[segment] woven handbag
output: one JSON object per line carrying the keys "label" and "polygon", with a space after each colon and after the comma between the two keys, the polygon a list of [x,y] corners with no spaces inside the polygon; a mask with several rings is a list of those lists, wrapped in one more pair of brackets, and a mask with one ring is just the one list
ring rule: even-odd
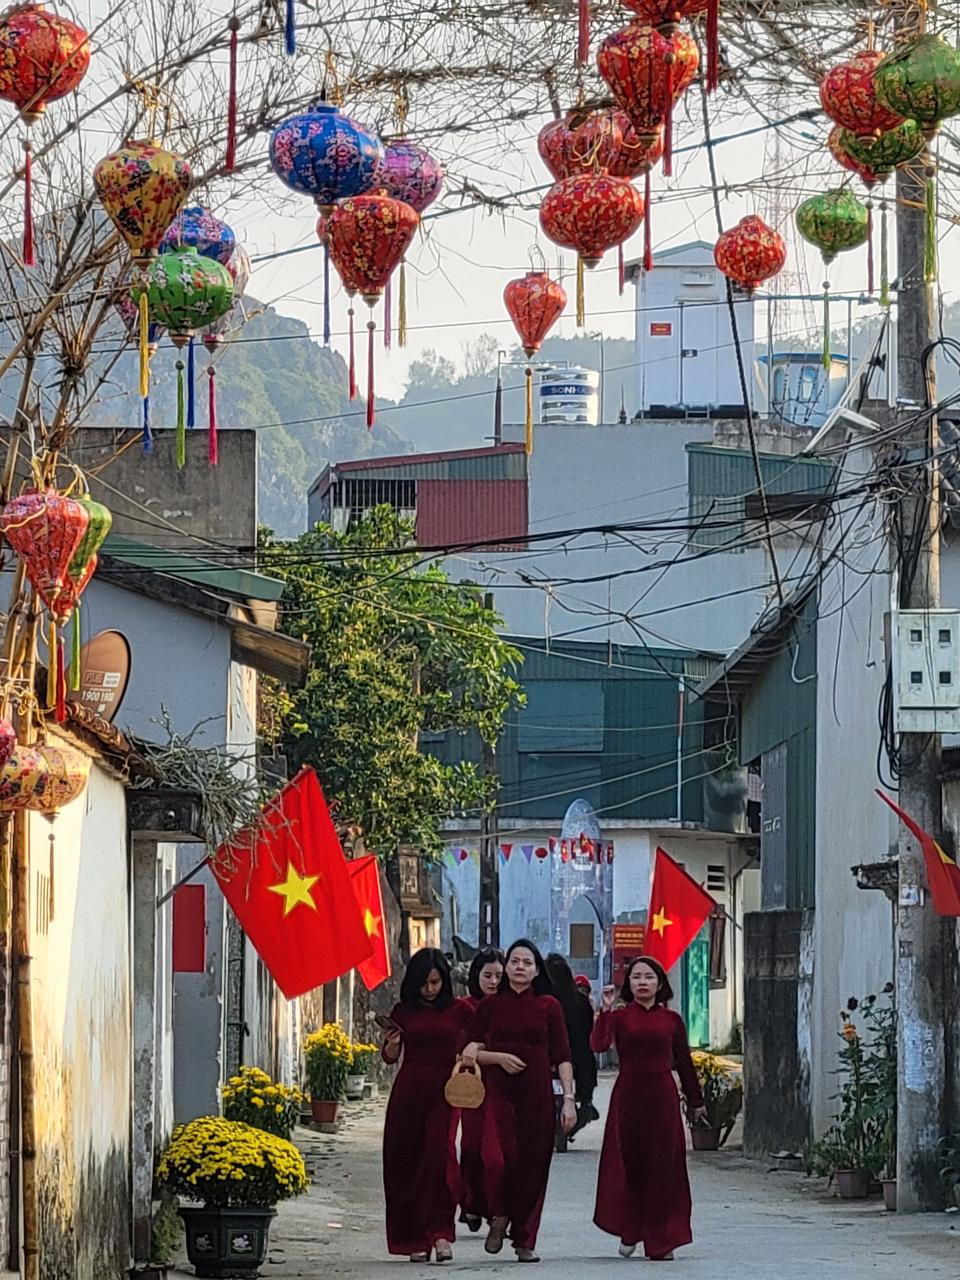
{"label": "woven handbag", "polygon": [[466,1067],[458,1059],[451,1075],[445,1086],[444,1095],[447,1102],[452,1108],[474,1110],[482,1106],[485,1096],[485,1087],[481,1078],[479,1066]]}

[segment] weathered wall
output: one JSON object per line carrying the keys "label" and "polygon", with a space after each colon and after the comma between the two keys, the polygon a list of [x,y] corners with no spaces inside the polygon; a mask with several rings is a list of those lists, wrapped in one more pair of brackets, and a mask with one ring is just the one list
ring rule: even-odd
{"label": "weathered wall", "polygon": [[34,1017],[39,1210],[42,1236],[43,1280],[114,1280],[130,1263],[129,1153],[131,1118],[130,930],[126,814],[123,786],[95,764],[84,795],[63,809],[52,824],[40,816],[30,816],[29,829],[31,868],[31,935]]}

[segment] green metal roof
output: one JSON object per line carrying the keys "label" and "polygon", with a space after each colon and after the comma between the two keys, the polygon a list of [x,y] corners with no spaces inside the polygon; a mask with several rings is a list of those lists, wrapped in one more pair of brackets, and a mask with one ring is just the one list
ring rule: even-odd
{"label": "green metal roof", "polygon": [[286,584],[281,580],[246,569],[213,562],[175,550],[152,547],[121,535],[111,533],[104,544],[103,553],[119,561],[144,570],[165,575],[241,599],[268,602],[280,601]]}

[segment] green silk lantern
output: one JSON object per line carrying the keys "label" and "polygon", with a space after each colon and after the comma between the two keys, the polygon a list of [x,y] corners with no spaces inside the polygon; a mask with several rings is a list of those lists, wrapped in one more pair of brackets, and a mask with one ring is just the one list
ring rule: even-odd
{"label": "green silk lantern", "polygon": [[80,597],[92,575],[98,553],[109,533],[112,523],[112,514],[107,507],[85,494],[76,500],[78,504],[87,510],[89,518],[86,531],[69,564],[66,576],[73,590],[76,600],[72,616],[72,643],[69,679],[70,688],[75,691],[80,688]]}
{"label": "green silk lantern", "polygon": [[[802,203],[796,211],[795,220],[798,231],[803,238],[821,250],[824,263],[830,264],[838,253],[859,247],[869,240],[871,223],[870,210],[850,191],[838,189],[812,197]],[[830,344],[830,285],[827,279],[824,284],[823,355],[823,367],[829,371],[832,363]]]}
{"label": "green silk lantern", "polygon": [[895,112],[916,122],[927,139],[932,138],[942,121],[960,112],[960,53],[936,34],[923,34],[905,44],[888,55],[876,70],[874,80],[875,92],[879,101]]}
{"label": "green silk lantern", "polygon": [[[131,293],[138,306],[143,295],[147,297],[151,319],[168,329],[171,339],[178,350],[185,346],[194,332],[207,329],[228,312],[233,300],[233,280],[226,268],[215,260],[201,255],[189,248],[178,248],[165,253],[134,269],[131,278]],[[182,468],[185,463],[184,363],[177,358],[177,465]]]}
{"label": "green silk lantern", "polygon": [[915,121],[907,119],[895,128],[876,136],[859,136],[848,130],[840,130],[839,143],[847,155],[874,172],[881,181],[885,181],[896,168],[918,157],[924,149],[925,141],[921,129]]}

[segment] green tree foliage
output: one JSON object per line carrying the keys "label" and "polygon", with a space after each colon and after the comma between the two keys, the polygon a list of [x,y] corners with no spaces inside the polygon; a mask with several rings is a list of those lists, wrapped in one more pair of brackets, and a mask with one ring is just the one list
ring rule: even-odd
{"label": "green tree foliage", "polygon": [[485,606],[482,589],[470,584],[455,584],[436,566],[425,567],[412,545],[413,527],[387,507],[378,507],[356,528],[341,534],[322,524],[290,543],[263,537],[263,568],[287,580],[283,605],[285,629],[312,644],[312,664],[306,688],[285,697],[279,716],[285,751],[296,765],[312,764],[343,822],[360,828],[367,846],[385,858],[403,842],[434,851],[441,846],[441,823],[459,813],[481,807],[490,799],[489,784],[472,762],[446,763],[418,748],[421,733],[454,730],[495,742],[507,711],[522,704],[523,696],[514,674],[522,656],[496,633],[499,617]]}

